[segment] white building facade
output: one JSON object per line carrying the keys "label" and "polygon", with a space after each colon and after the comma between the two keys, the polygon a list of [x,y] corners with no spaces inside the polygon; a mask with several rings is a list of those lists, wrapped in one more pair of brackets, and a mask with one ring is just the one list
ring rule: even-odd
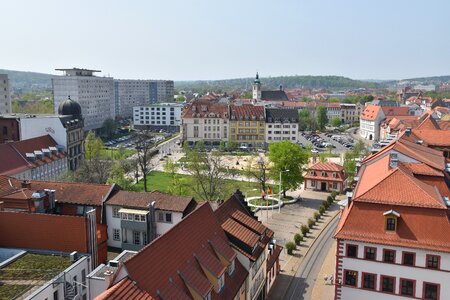
{"label": "white building facade", "polygon": [[7,114],[12,112],[11,104],[10,89],[8,75],[4,74],[0,74],[0,114]]}
{"label": "white building facade", "polygon": [[181,123],[181,116],[184,104],[170,103],[161,103],[159,104],[154,104],[146,106],[138,106],[133,108],[133,123],[136,128],[146,128],[158,130],[161,129],[172,131],[179,131]]}
{"label": "white building facade", "polygon": [[295,144],[298,140],[298,113],[297,109],[279,108],[266,108],[265,111],[266,118],[265,127],[265,140],[266,144],[277,142],[284,140],[288,140]]}
{"label": "white building facade", "polygon": [[92,74],[101,71],[73,68],[75,69],[56,69],[59,71],[64,71],[66,75],[60,76],[54,76],[52,79],[55,113],[58,113],[59,104],[69,98],[79,103],[81,107],[84,120],[84,130],[93,130],[101,128],[105,120],[109,118],[115,119],[114,81],[112,77],[97,77]]}

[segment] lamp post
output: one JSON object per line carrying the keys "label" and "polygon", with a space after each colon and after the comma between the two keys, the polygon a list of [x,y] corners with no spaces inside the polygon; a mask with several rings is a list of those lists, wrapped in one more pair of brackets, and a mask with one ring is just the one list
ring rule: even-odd
{"label": "lamp post", "polygon": [[[280,176],[279,191],[279,212],[281,212],[281,194],[282,190],[281,192],[282,184],[282,173],[285,172],[289,172],[289,170],[281,170],[280,172]],[[272,208],[273,210],[273,205]]]}

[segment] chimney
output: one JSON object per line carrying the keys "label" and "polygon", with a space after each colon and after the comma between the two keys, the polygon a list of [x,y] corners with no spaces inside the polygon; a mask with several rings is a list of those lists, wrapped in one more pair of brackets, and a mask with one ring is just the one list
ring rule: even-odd
{"label": "chimney", "polygon": [[280,83],[279,90],[282,91],[283,91],[283,87]]}
{"label": "chimney", "polygon": [[407,137],[408,135],[408,138],[411,134],[412,127],[411,129],[411,127],[407,127],[405,131]]}
{"label": "chimney", "polygon": [[350,191],[346,193],[347,199],[348,203],[347,201],[347,206],[351,206],[350,205],[352,201],[353,193],[354,192]]}
{"label": "chimney", "polygon": [[30,181],[26,180],[23,180],[21,184],[22,189],[23,188],[27,188],[30,189],[31,187],[31,185]]}
{"label": "chimney", "polygon": [[390,155],[390,167],[392,168],[396,168],[398,164],[398,160],[397,153],[392,151]]}
{"label": "chimney", "polygon": [[108,270],[104,272],[104,276],[107,288],[108,286],[108,289],[111,285],[114,272],[112,270]]}
{"label": "chimney", "polygon": [[70,253],[70,259],[71,263],[75,263],[78,259],[78,252],[76,251],[72,251],[74,252]]}

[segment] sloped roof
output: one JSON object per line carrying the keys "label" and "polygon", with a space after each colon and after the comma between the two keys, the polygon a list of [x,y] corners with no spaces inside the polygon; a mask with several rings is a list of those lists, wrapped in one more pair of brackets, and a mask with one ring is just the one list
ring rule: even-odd
{"label": "sloped roof", "polygon": [[150,204],[155,200],[155,209],[171,211],[178,212],[184,212],[193,201],[195,204],[195,200],[191,197],[171,195],[167,194],[158,191],[148,192],[150,193],[142,192],[131,192],[119,190],[112,195],[107,202],[108,205],[116,205],[129,208],[148,209]]}
{"label": "sloped roof", "polygon": [[48,189],[55,190],[55,199],[60,203],[76,204],[85,205],[101,206],[104,200],[108,195],[113,186],[112,185],[104,184],[77,183],[56,181],[45,181],[34,180],[30,181],[31,189],[39,190]]}
{"label": "sloped roof", "polygon": [[397,107],[389,106],[381,106],[381,109],[386,117],[389,116],[404,116],[409,115],[409,107],[405,106],[395,106]]}
{"label": "sloped roof", "polygon": [[423,129],[413,129],[412,131],[414,135],[428,145],[433,146],[443,146],[447,147],[450,146],[450,130],[445,130],[427,129],[421,130]]}
{"label": "sloped roof", "polygon": [[215,100],[206,100],[202,99],[200,100],[196,100],[192,102],[189,106],[184,109],[182,114],[182,118],[224,118],[228,119],[228,105],[221,103],[219,103]]}
{"label": "sloped roof", "polygon": [[[134,256],[124,262],[129,278],[142,290],[147,292],[153,297],[180,299],[191,298],[187,285],[196,290],[204,297],[211,290],[212,286],[202,269],[200,261],[206,261],[212,265],[222,264],[215,253],[215,248],[222,247],[229,247],[227,238],[212,210],[209,203],[202,203],[196,209],[163,235],[153,241]],[[219,295],[212,291],[212,298],[231,299],[237,294],[248,273],[239,262],[235,259],[235,270],[231,276],[225,273],[225,288]],[[219,238],[222,242],[221,246],[213,247],[210,241],[216,245]],[[207,255],[203,254],[208,251]]]}
{"label": "sloped roof", "polygon": [[[448,233],[450,229],[450,217],[448,209],[440,209],[422,208],[403,206],[388,205],[376,203],[368,203],[353,201],[350,207],[346,207],[343,213],[335,235],[336,238],[371,243],[417,248],[440,251],[450,252],[450,236]],[[393,209],[402,215],[398,220],[397,231],[388,233],[385,232],[385,218],[382,214],[389,209]]]}
{"label": "sloped roof", "polygon": [[265,110],[264,106],[257,106],[245,104],[241,105],[236,105],[230,106],[230,110],[231,116],[232,119],[237,120],[257,121],[264,120],[264,110]]}
{"label": "sloped roof", "polygon": [[266,121],[269,122],[289,122],[298,123],[298,112],[296,109],[292,108],[266,108]]}
{"label": "sloped roof", "polygon": [[381,110],[381,106],[378,106],[370,104],[365,107],[365,108],[361,113],[361,119],[369,121],[373,121],[376,120],[378,115]]}
{"label": "sloped roof", "polygon": [[289,99],[286,94],[283,90],[274,90],[272,91],[261,91],[261,100],[270,100],[275,101],[273,100],[280,101],[288,101]]}
{"label": "sloped roof", "polygon": [[326,171],[339,172],[344,170],[342,166],[338,164],[331,162],[317,162],[317,163],[313,165],[308,168],[309,170]]}
{"label": "sloped roof", "polygon": [[151,295],[144,291],[139,288],[133,281],[128,278],[124,278],[119,282],[99,295],[94,299],[99,300],[111,300],[124,299],[147,300],[151,300],[155,299]]}
{"label": "sloped roof", "polygon": [[14,175],[25,171],[32,168],[32,164],[24,158],[14,149],[10,143],[0,144],[0,154],[2,158],[2,161],[0,165],[0,174],[7,175]]}

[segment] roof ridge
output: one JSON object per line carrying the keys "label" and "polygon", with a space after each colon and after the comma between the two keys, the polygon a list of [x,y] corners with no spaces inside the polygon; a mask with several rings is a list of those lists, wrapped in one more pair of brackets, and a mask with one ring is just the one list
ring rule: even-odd
{"label": "roof ridge", "polygon": [[73,184],[86,185],[103,186],[111,186],[114,184],[105,184],[93,183],[75,182],[56,180],[51,180],[53,181],[47,180],[31,180],[31,185],[33,182],[37,182],[56,183]]}

